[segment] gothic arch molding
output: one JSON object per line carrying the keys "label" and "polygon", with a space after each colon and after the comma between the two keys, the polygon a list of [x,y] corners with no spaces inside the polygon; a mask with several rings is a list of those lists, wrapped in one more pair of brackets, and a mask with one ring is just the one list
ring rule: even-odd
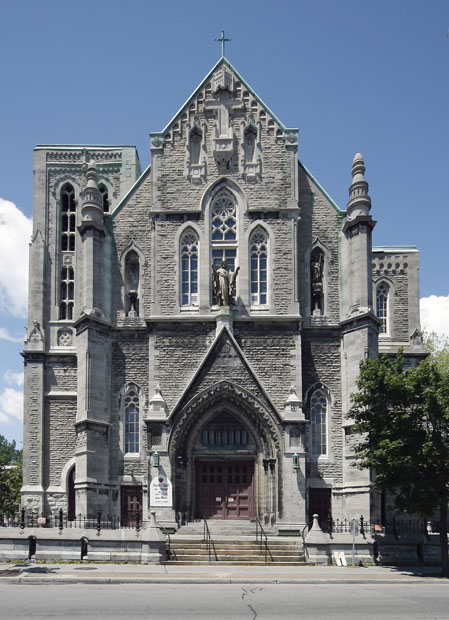
{"label": "gothic arch molding", "polygon": [[282,440],[277,420],[265,406],[245,389],[228,381],[224,380],[207,388],[195,396],[184,406],[175,419],[169,441],[168,451],[172,460],[178,457],[189,458],[187,453],[191,437],[196,434],[199,428],[221,410],[227,410],[245,423],[254,435],[254,440],[259,441],[258,448],[263,452],[264,458],[275,458],[281,450]]}

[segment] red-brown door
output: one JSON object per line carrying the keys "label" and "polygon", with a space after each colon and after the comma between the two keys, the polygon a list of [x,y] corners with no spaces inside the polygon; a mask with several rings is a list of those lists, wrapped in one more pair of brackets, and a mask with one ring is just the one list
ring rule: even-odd
{"label": "red-brown door", "polygon": [[253,478],[254,466],[252,461],[199,461],[196,468],[197,476],[197,516],[201,518],[205,517],[211,519],[251,519],[254,515],[253,488]]}
{"label": "red-brown door", "polygon": [[142,522],[142,491],[141,487],[135,486],[121,486],[121,525],[133,527]]}

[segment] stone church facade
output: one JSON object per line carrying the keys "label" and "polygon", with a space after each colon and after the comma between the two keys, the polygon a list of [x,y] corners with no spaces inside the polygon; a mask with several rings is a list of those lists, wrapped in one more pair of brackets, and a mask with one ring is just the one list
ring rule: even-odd
{"label": "stone church facade", "polygon": [[29,323],[25,345],[24,468],[23,507],[44,516],[61,508],[69,515],[120,517],[124,524],[147,518],[154,509],[160,522],[173,526],[186,518],[258,519],[280,531],[297,530],[315,512],[341,519],[357,516],[381,520],[381,501],[370,489],[370,473],[352,468],[354,437],[347,414],[361,359],[403,349],[412,364],[423,356],[419,324],[419,254],[414,246],[373,248],[371,206],[362,155],[355,155],[347,211],[341,211],[298,158],[298,130],[285,128],[228,61],[222,58],[163,131],[150,134],[151,164],[143,173],[134,146],[36,146],[34,167],[35,181],[34,229],[30,249]]}

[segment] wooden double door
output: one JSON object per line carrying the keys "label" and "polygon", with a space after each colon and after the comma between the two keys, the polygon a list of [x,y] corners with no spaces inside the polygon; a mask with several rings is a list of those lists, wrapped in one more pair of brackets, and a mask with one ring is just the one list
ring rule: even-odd
{"label": "wooden double door", "polygon": [[198,518],[217,519],[250,519],[254,517],[254,496],[253,492],[254,462],[250,460],[240,461],[226,461],[222,460],[210,461],[201,460],[196,462],[196,483],[197,495],[196,510]]}
{"label": "wooden double door", "polygon": [[142,523],[142,488],[139,486],[121,486],[121,524],[125,527],[134,527]]}

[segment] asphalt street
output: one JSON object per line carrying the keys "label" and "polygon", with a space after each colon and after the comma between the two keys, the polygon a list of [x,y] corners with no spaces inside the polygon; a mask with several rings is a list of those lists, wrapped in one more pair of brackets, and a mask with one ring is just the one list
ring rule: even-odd
{"label": "asphalt street", "polygon": [[442,580],[437,582],[409,584],[259,584],[133,584],[111,585],[89,584],[61,584],[51,583],[38,585],[11,583],[0,583],[0,619],[11,620],[44,620],[55,618],[59,620],[100,619],[114,620],[118,619],[209,620],[294,620],[316,620],[326,618],[334,620],[447,620],[449,616],[449,584]]}

